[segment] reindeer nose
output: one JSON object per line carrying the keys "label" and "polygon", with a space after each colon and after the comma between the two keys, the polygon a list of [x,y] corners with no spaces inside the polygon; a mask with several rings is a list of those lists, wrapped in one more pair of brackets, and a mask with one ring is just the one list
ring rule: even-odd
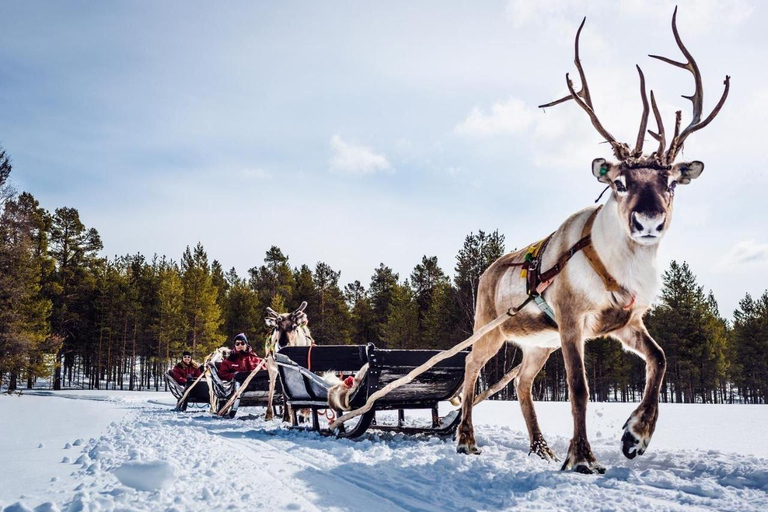
{"label": "reindeer nose", "polygon": [[646,214],[638,212],[632,212],[632,228],[639,234],[649,236],[657,236],[664,228],[666,217],[665,213],[650,214]]}

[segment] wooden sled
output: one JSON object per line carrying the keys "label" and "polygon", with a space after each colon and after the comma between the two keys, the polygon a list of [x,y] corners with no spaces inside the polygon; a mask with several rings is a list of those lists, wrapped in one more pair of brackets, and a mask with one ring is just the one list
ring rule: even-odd
{"label": "wooden sled", "polygon": [[[376,402],[372,409],[358,418],[352,419],[341,428],[332,431],[320,428],[318,411],[329,409],[327,398],[328,385],[319,374],[330,370],[344,376],[353,375],[365,364],[369,364],[368,372],[350,400],[350,405],[353,409],[362,406],[369,396],[389,383],[403,376],[439,352],[435,350],[398,350],[378,349],[373,344],[352,346],[319,346],[307,347],[286,347],[276,354],[276,360],[286,402],[294,409],[309,409],[311,414],[311,429],[326,435],[348,438],[358,437],[369,429],[415,434],[425,433],[441,436],[452,436],[460,421],[460,409],[441,417],[438,412],[438,403],[452,399],[462,384],[464,376],[464,362],[468,352],[462,352],[441,362],[408,384],[396,389]],[[431,427],[414,427],[405,425],[405,410],[426,409],[431,410]],[[396,410],[398,415],[397,424],[385,424],[377,422],[376,411]],[[293,427],[299,426],[293,414]],[[342,411],[334,411],[338,417]]]}
{"label": "wooden sled", "polygon": [[[227,413],[227,417],[234,418],[239,407],[258,406],[268,406],[269,380],[268,372],[261,371],[253,378],[245,391],[243,391]],[[218,373],[220,363],[209,363],[211,385],[213,390],[215,408],[218,413],[242,384],[243,380],[247,377],[247,373],[237,374],[235,380],[231,381],[222,380]],[[205,379],[201,379],[189,393],[182,403],[181,398],[187,388],[180,386],[167,372],[166,377],[169,388],[177,400],[176,410],[186,411],[189,404],[210,404],[209,386]],[[283,400],[281,384],[278,378],[276,385],[273,406],[276,410]],[[187,387],[193,384],[188,382]]]}

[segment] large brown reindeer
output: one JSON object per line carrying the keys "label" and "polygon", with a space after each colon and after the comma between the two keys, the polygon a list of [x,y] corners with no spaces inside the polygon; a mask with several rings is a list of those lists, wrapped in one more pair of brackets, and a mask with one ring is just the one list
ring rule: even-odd
{"label": "large brown reindeer", "polygon": [[579,27],[575,41],[575,64],[581,78],[581,90],[577,92],[566,74],[569,95],[542,107],[552,106],[572,99],[587,113],[594,127],[609,143],[618,162],[613,163],[599,157],[591,163],[594,177],[612,190],[605,206],[587,208],[569,217],[554,233],[540,243],[501,257],[489,267],[480,279],[475,314],[475,330],[507,311],[511,318],[476,343],[467,359],[457,451],[478,454],[472,423],[472,411],[476,380],[480,369],[509,340],[522,347],[522,362],[516,369],[516,388],[529,433],[531,451],[548,460],[558,460],[541,434],[531,398],[532,382],[552,352],[562,347],[575,429],[562,468],[591,473],[606,471],[596,460],[587,438],[586,419],[588,388],[584,365],[585,339],[608,336],[620,341],[625,349],[642,357],[646,363],[646,384],[642,400],[624,425],[622,452],[630,459],[646,451],[657,422],[659,393],[666,366],[664,352],[647,332],[642,318],[658,291],[659,275],[656,263],[657,246],[670,225],[676,187],[699,177],[705,165],[700,161],[673,163],[688,136],[708,125],[721,109],[729,91],[729,76],[724,79],[725,90],[712,112],[702,121],[703,93],[701,75],[698,66],[678,35],[675,10],[672,20],[673,35],[687,62],[677,62],[660,56],[650,56],[691,72],[695,82],[695,94],[686,97],[694,104],[691,123],[681,131],[681,111],[676,112],[674,131],[668,148],[663,124],[652,90],[650,96],[658,131],[649,133],[660,144],[650,156],[642,153],[649,112],[644,76],[638,66],[643,111],[634,149],[616,140],[603,126],[595,113],[579,54],[579,38],[584,22]]}
{"label": "large brown reindeer", "polygon": [[[265,354],[270,381],[266,419],[270,421],[273,417],[273,401],[276,379],[278,374],[277,365],[274,358],[274,353],[287,346],[311,346],[314,342],[307,327],[308,319],[304,310],[308,304],[304,300],[297,309],[290,313],[279,313],[268,307],[265,322],[272,330],[265,347]],[[284,419],[287,419],[287,410],[284,410]]]}

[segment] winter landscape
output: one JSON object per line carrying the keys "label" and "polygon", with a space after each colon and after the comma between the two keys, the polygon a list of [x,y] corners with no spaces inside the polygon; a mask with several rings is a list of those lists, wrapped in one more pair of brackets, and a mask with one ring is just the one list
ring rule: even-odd
{"label": "winter landscape", "polygon": [[[763,147],[768,115],[767,2],[751,0],[567,0],[255,2],[42,0],[4,3],[0,20],[0,512],[236,511],[431,512],[768,512],[768,164]],[[272,393],[285,418],[272,418]]]}
{"label": "winter landscape", "polygon": [[[242,409],[238,419],[213,418],[206,412],[174,413],[171,394],[84,391],[55,393],[33,392],[19,396],[0,396],[0,450],[4,461],[0,468],[0,505],[3,511],[226,510],[383,511],[495,511],[518,510],[567,511],[707,511],[760,512],[768,509],[768,442],[765,435],[768,408],[737,405],[662,404],[659,428],[646,455],[631,461],[624,459],[619,446],[621,427],[634,404],[591,403],[589,422],[594,451],[609,470],[600,477],[558,471],[559,467],[528,455],[528,441],[518,403],[497,401],[483,403],[477,411],[476,427],[483,453],[475,458],[458,455],[451,439],[370,432],[359,440],[339,440],[281,428],[278,422],[263,422],[263,408]],[[541,403],[539,418],[555,452],[563,456],[571,433],[568,403]]]}

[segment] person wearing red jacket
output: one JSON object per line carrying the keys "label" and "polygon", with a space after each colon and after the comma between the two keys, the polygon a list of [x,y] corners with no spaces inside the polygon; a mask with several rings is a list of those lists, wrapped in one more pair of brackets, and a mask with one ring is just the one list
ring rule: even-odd
{"label": "person wearing red jacket", "polygon": [[256,354],[250,346],[244,333],[240,333],[235,337],[234,344],[234,349],[228,358],[224,359],[221,363],[218,373],[222,380],[230,381],[236,378],[236,374],[242,373],[245,376],[254,370],[263,361]]}
{"label": "person wearing red jacket", "polygon": [[202,372],[199,365],[192,360],[192,356],[190,352],[184,351],[182,355],[182,360],[175,365],[171,371],[171,375],[176,382],[182,386],[185,386],[189,380],[193,380],[200,376]]}

